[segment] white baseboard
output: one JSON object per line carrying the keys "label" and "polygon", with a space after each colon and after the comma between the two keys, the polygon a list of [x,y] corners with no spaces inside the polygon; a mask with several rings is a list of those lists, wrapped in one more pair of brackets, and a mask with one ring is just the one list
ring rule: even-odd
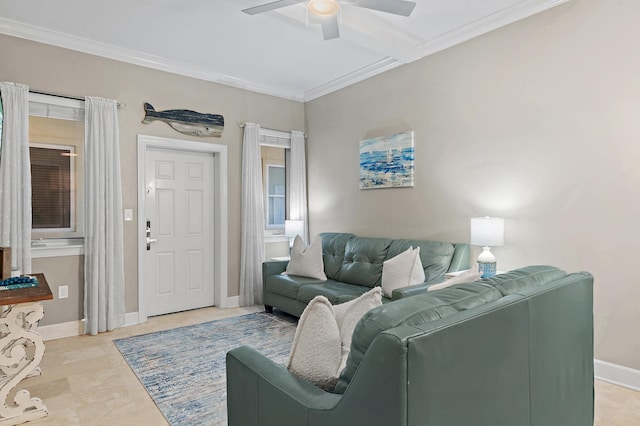
{"label": "white baseboard", "polygon": [[239,296],[229,296],[231,297],[227,297],[225,303],[220,307],[225,308],[233,308],[238,307],[240,306],[239,301]]}
{"label": "white baseboard", "polygon": [[124,327],[136,325],[140,324],[138,312],[132,312],[130,313],[125,313],[125,322]]}
{"label": "white baseboard", "polygon": [[62,323],[43,326],[39,326],[37,330],[42,337],[44,341],[59,339],[69,337],[78,336],[84,334],[84,320],[77,320],[79,321],[74,321]]}
{"label": "white baseboard", "polygon": [[[42,336],[44,341],[52,340],[77,336],[84,334],[84,320],[77,320],[79,321],[74,321],[56,324],[41,326],[38,327],[38,333]],[[138,312],[125,313],[125,320],[124,327],[126,327],[140,324]],[[221,308],[233,308],[239,306],[239,296],[233,296],[227,298],[224,304]]]}
{"label": "white baseboard", "polygon": [[614,364],[596,359],[594,362],[594,374],[597,379],[613,384],[628,388],[636,391],[640,391],[640,370],[636,370],[631,368]]}
{"label": "white baseboard", "polygon": [[[63,323],[39,326],[37,330],[42,337],[44,341],[47,341],[82,335],[84,334],[84,318],[83,320],[73,321]],[[125,322],[124,327],[135,325],[139,324],[138,319],[138,312],[125,313]]]}

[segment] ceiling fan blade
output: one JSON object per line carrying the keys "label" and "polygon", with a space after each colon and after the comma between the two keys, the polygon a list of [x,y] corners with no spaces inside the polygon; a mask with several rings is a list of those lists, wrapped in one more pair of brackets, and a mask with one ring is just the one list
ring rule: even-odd
{"label": "ceiling fan blade", "polygon": [[340,35],[337,14],[332,16],[326,17],[321,18],[321,25],[323,33],[324,40],[328,40],[338,38]]}
{"label": "ceiling fan blade", "polygon": [[357,6],[403,16],[409,17],[416,5],[415,2],[403,0],[355,0],[353,3]]}
{"label": "ceiling fan blade", "polygon": [[278,0],[272,2],[252,7],[243,10],[241,11],[250,15],[253,15],[266,12],[288,6],[306,1],[304,0]]}

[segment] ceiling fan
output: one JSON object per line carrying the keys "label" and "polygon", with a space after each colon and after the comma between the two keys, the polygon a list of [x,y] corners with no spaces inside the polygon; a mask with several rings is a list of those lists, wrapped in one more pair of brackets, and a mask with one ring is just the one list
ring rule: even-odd
{"label": "ceiling fan", "polygon": [[299,0],[279,0],[241,10],[243,12],[252,15],[263,13],[284,7],[300,3],[307,2],[307,9],[310,14],[318,18],[322,28],[324,40],[329,40],[339,37],[338,12],[340,8],[340,3],[352,4],[359,7],[371,9],[389,13],[407,17],[411,14],[416,4],[415,2],[403,0]]}

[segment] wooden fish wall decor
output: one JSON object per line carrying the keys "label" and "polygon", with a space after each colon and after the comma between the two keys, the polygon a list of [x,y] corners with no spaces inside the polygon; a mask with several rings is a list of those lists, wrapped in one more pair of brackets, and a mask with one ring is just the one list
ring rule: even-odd
{"label": "wooden fish wall decor", "polygon": [[145,116],[142,122],[146,124],[156,120],[163,121],[177,131],[185,134],[199,136],[210,136],[221,137],[224,126],[224,116],[216,114],[206,114],[188,110],[176,110],[156,111],[152,105],[148,103],[144,103]]}

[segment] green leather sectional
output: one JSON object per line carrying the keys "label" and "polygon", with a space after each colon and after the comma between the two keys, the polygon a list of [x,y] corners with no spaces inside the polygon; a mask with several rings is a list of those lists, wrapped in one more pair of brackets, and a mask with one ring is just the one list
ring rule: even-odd
{"label": "green leather sectional", "polygon": [[228,425],[233,426],[353,426],[357,425],[376,426],[584,426],[593,424],[593,277],[585,272],[568,274],[552,266],[531,266],[471,283],[458,285],[389,302],[368,312],[356,326],[348,360],[334,392],[327,392],[289,373],[285,367],[274,363],[249,347],[239,347],[227,353],[227,387]]}
{"label": "green leather sectional", "polygon": [[323,258],[324,268],[328,281],[323,281],[311,278],[280,274],[286,270],[288,261],[269,261],[263,263],[263,298],[266,310],[270,312],[275,307],[285,312],[299,317],[308,303],[317,295],[326,296],[333,305],[354,299],[372,288],[381,284],[383,262],[412,247],[420,247],[420,258],[425,271],[426,283],[394,290],[391,300],[384,298],[383,303],[424,292],[428,286],[444,281],[444,273],[469,269],[469,244],[454,244],[425,240],[374,238],[358,237],[349,233],[322,233]]}

